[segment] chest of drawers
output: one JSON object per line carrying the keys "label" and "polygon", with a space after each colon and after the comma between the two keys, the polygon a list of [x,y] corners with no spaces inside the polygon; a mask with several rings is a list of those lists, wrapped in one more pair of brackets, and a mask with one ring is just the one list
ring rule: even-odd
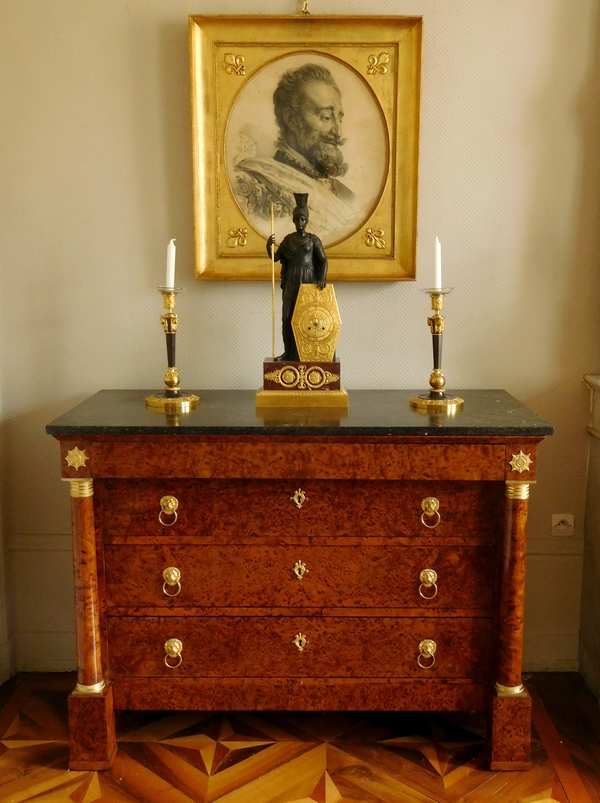
{"label": "chest of drawers", "polygon": [[173,420],[144,410],[145,391],[102,391],[47,427],[61,443],[62,473],[70,488],[76,584],[78,683],[69,701],[72,769],[101,769],[110,766],[115,751],[114,709],[487,710],[492,768],[520,769],[529,762],[530,700],[521,682],[525,537],[528,490],[536,475],[536,445],[552,428],[503,391],[464,391],[465,409],[452,417],[428,417],[408,407],[409,391],[354,391],[348,411],[271,411],[272,421],[257,417],[252,392],[204,391],[199,410]]}

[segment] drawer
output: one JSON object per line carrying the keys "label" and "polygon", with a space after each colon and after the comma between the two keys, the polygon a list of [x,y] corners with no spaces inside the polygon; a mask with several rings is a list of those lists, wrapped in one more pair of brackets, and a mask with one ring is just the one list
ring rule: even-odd
{"label": "drawer", "polygon": [[[489,546],[467,547],[425,546],[277,546],[191,545],[187,546],[155,545],[109,545],[105,547],[105,569],[107,602],[109,606],[230,607],[323,607],[377,608],[408,607],[423,609],[458,608],[490,610],[493,602],[494,548]],[[170,567],[176,568],[181,576],[164,580],[163,571]],[[427,569],[436,571],[437,579],[420,575]]]}
{"label": "drawer", "polygon": [[[493,540],[497,532],[503,486],[498,483],[376,481],[332,481],[292,479],[288,480],[109,480],[96,482],[96,498],[100,506],[104,537],[107,542],[143,537],[170,539],[191,536],[207,537],[214,540],[239,542],[243,539],[295,537],[455,537]],[[161,499],[167,495],[177,499],[177,510],[173,514],[161,510]],[[438,511],[426,516],[422,508],[422,500],[433,497],[439,502]]]}
{"label": "drawer", "polygon": [[[244,677],[353,678],[360,677],[455,678],[488,679],[491,669],[491,620],[483,618],[461,619],[447,617],[403,619],[388,617],[377,618],[341,617],[108,617],[109,668],[111,677]],[[175,638],[183,645],[178,657],[167,657],[164,643]],[[434,642],[434,654],[419,651],[423,641]]]}

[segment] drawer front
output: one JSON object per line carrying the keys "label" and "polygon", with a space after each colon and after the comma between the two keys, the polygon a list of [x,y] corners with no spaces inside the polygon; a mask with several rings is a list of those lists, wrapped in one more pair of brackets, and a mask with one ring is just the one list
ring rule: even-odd
{"label": "drawer front", "polygon": [[[490,610],[493,602],[494,547],[316,546],[173,546],[161,544],[152,546],[109,545],[105,549],[106,594],[108,606],[231,607],[325,607],[375,608],[406,607],[424,609],[455,608]],[[180,573],[173,576],[163,571],[173,567]],[[432,569],[437,576],[421,574]]]}
{"label": "drawer front", "polygon": [[[370,481],[331,481],[291,479],[287,480],[151,480],[109,480],[97,482],[96,493],[100,504],[104,537],[107,541],[143,537],[174,539],[187,536],[202,536],[218,541],[238,542],[242,539],[293,537],[455,537],[493,540],[497,532],[502,490],[500,483]],[[161,510],[161,499],[167,495],[177,499],[177,510],[172,513]],[[440,502],[437,511],[424,513],[422,502],[431,498]]]}
{"label": "drawer front", "polygon": [[[340,433],[336,436],[288,436],[282,426],[280,435],[246,436],[235,437],[225,434],[230,426],[224,425],[223,436],[175,435],[175,429],[168,435],[99,438],[93,441],[93,477],[98,478],[154,478],[163,476],[167,467],[169,477],[207,479],[224,477],[273,479],[295,477],[313,477],[323,479],[367,479],[426,480],[449,479],[471,481],[503,481],[506,472],[505,444],[485,442],[477,435],[472,442],[450,442],[445,433],[434,443],[429,435],[416,441],[395,436],[380,435],[351,438]],[[327,410],[313,410],[308,422],[303,414],[293,416],[296,425],[332,422]],[[66,439],[61,443],[63,460],[69,449],[82,446],[81,440]],[[387,400],[392,418],[396,418],[392,409],[407,402],[391,395]],[[289,418],[290,411],[262,411],[276,422],[282,412]],[[250,417],[246,421],[252,428],[255,424],[254,406],[245,408]],[[64,467],[64,475],[77,479],[77,469]],[[234,426],[242,424],[238,410],[228,422]]]}
{"label": "drawer front", "polygon": [[[488,679],[491,671],[491,619],[474,619],[436,618],[424,619],[313,617],[208,617],[201,618],[158,617],[108,617],[109,664],[111,677],[248,677],[349,678],[364,677],[453,678]],[[178,656],[167,657],[164,644],[176,638],[182,646]],[[420,646],[425,640],[435,644],[435,652],[420,652]]]}

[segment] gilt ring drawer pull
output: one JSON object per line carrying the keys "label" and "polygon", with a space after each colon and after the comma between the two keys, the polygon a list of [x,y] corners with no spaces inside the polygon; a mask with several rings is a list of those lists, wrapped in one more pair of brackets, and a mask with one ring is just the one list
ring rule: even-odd
{"label": "gilt ring drawer pull", "polygon": [[[439,512],[439,500],[434,497],[428,497],[423,499],[421,503],[422,512],[421,517],[421,521],[424,526],[430,529],[437,527],[441,519]],[[430,518],[436,516],[434,524],[428,524],[425,520],[426,516]]]}
{"label": "gilt ring drawer pull", "polygon": [[[432,569],[424,569],[420,574],[419,578],[420,580],[419,593],[422,598],[428,600],[435,598],[438,592],[437,581],[437,573]],[[433,588],[433,593],[423,593],[423,589],[430,589]]]}
{"label": "gilt ring drawer pull", "polygon": [[[418,666],[424,669],[431,669],[435,663],[435,654],[437,647],[436,642],[430,639],[426,639],[421,641],[418,648],[420,650],[417,659]],[[423,661],[431,661],[428,663],[423,663]]]}
{"label": "gilt ring drawer pull", "polygon": [[[171,638],[164,643],[164,648],[166,653],[165,658],[165,663],[168,668],[176,668],[180,666],[182,662],[182,657],[181,653],[183,648],[183,644],[179,639]],[[178,659],[178,663],[173,664],[169,663],[169,659]]]}
{"label": "gilt ring drawer pull", "polygon": [[[163,496],[160,500],[160,504],[161,510],[158,517],[160,523],[164,526],[172,526],[176,523],[178,515],[176,512],[179,504],[178,500],[173,496]],[[163,515],[174,517],[171,522],[163,520]]]}
{"label": "gilt ring drawer pull", "polygon": [[[181,574],[180,570],[175,567],[169,567],[163,570],[162,575],[164,580],[163,591],[166,596],[171,597],[177,596],[181,591],[181,582],[180,584]],[[167,586],[178,588],[174,593],[170,593],[167,590]]]}
{"label": "gilt ring drawer pull", "polygon": [[294,566],[292,570],[298,579],[301,580],[305,574],[309,572],[309,570],[304,562],[298,560]]}
{"label": "gilt ring drawer pull", "polygon": [[303,633],[298,633],[295,637],[292,642],[297,648],[301,653],[304,649],[307,643],[309,643],[307,637],[302,634]]}

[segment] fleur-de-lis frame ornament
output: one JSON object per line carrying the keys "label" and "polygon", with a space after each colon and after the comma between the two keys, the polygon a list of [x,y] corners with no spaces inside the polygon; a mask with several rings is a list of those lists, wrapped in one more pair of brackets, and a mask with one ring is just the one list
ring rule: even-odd
{"label": "fleur-de-lis frame ornament", "polygon": [[229,74],[235,74],[239,76],[245,76],[245,71],[244,56],[237,56],[231,53],[227,53],[224,57],[224,63],[225,71]]}
{"label": "fleur-de-lis frame ornament", "polygon": [[386,245],[384,237],[385,233],[383,229],[366,228],[366,234],[365,239],[367,247],[372,247],[374,246],[379,249],[384,249]]}
{"label": "fleur-de-lis frame ornament", "polygon": [[370,75],[385,74],[388,72],[388,65],[390,61],[390,55],[384,52],[378,55],[380,56],[373,55],[369,56],[368,61],[367,73]]}
{"label": "fleur-de-lis frame ornament", "polygon": [[247,241],[248,229],[242,227],[237,229],[233,228],[228,230],[228,238],[226,243],[229,248],[234,248],[238,246],[242,247],[246,245]]}

